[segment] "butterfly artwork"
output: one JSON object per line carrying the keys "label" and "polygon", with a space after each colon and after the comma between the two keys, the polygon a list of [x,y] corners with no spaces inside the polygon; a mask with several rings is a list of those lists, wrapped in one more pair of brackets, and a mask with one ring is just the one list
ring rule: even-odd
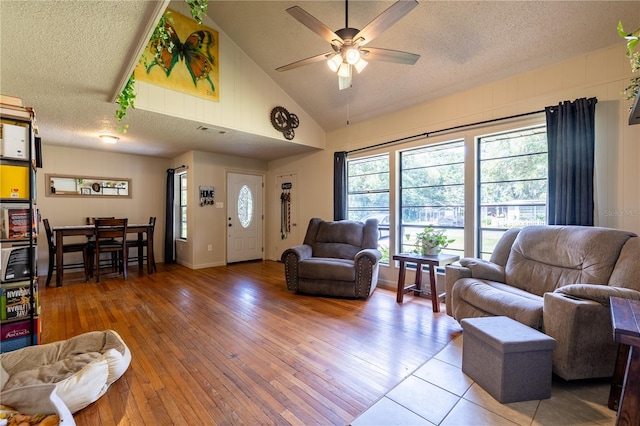
{"label": "butterfly artwork", "polygon": [[165,25],[166,31],[169,36],[169,40],[164,42],[159,41],[150,47],[154,55],[154,60],[147,68],[147,73],[149,73],[152,67],[157,65],[160,66],[168,78],[175,65],[180,61],[184,62],[196,88],[199,80],[206,80],[210,84],[212,92],[215,92],[215,87],[209,76],[213,68],[214,63],[214,59],[209,50],[214,40],[210,31],[202,30],[194,32],[188,36],[183,44],[180,40],[175,29],[168,21]]}
{"label": "butterfly artwork", "polygon": [[143,81],[173,90],[198,96],[214,101],[219,101],[219,88],[218,39],[218,32],[211,28],[198,24],[194,21],[174,11],[167,11],[169,18],[164,21],[165,38],[149,42],[144,55],[149,60],[141,61],[136,68],[135,77],[137,81]]}

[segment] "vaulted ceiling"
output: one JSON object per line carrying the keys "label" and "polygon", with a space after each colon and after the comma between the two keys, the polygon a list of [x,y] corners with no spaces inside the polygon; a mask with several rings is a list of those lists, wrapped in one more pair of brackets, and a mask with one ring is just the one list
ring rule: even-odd
{"label": "vaulted ceiling", "polygon": [[[341,1],[209,1],[208,16],[278,85],[288,94],[326,131],[367,119],[561,61],[619,42],[624,53],[624,43],[617,34],[616,25],[620,19],[630,28],[640,27],[640,1],[420,1],[416,8],[372,41],[369,46],[413,52],[422,56],[414,66],[372,61],[362,73],[354,75],[352,88],[339,91],[337,78],[324,63],[315,63],[292,71],[276,72],[277,67],[331,50],[329,44],[284,11],[297,4],[335,31],[345,26],[345,3]],[[111,102],[133,53],[133,49],[140,41],[157,5],[155,1],[106,0],[102,1],[0,1],[0,93],[21,96],[36,111],[44,143],[105,150],[94,137],[98,129],[113,125],[115,106]],[[218,141],[217,135],[196,130],[197,123],[137,109],[129,113],[130,130],[118,144],[107,149],[137,154],[170,157],[194,149],[268,160],[302,152],[308,149],[279,140],[235,132]],[[394,3],[390,1],[350,1],[349,6],[349,26],[360,29]]]}

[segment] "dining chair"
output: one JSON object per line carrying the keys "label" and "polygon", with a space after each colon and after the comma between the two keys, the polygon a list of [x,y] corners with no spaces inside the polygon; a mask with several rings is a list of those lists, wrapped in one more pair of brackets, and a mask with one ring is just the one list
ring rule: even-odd
{"label": "dining chair", "polygon": [[[86,217],[85,220],[86,225],[95,225],[95,219],[115,219],[115,216],[104,216],[102,217]],[[95,250],[95,235],[87,235],[87,241],[90,245],[91,250]],[[116,266],[116,259],[115,257],[116,253],[112,253],[111,259],[105,259],[104,264],[110,263],[113,268],[117,267]],[[93,277],[93,271],[94,267],[93,262],[90,266],[90,277]],[[94,259],[94,255],[92,251],[91,255],[91,259]]]}
{"label": "dining chair", "polygon": [[[90,245],[87,243],[71,243],[67,244],[63,244],[63,253],[82,252],[83,256],[83,263],[72,263],[64,264],[63,269],[77,269],[81,267],[84,269],[85,275],[85,280],[89,282],[90,272],[89,267],[90,263],[91,253]],[[48,219],[43,219],[47,239],[49,258],[46,284],[47,288],[50,284],[56,263],[56,257],[57,249],[53,233]]]}
{"label": "dining chair", "polygon": [[127,238],[127,230],[128,218],[105,219],[97,218],[94,220],[95,226],[95,260],[96,266],[95,270],[96,274],[96,282],[100,281],[100,268],[101,270],[100,259],[102,253],[114,253],[118,271],[122,273],[125,280],[127,277],[127,261],[128,257]]}
{"label": "dining chair", "polygon": [[[138,251],[143,250],[147,247],[149,241],[153,242],[153,238],[156,220],[156,217],[149,217],[149,223],[150,227],[149,228],[146,237],[142,239],[131,239],[127,241],[127,245],[128,249],[136,247]],[[143,259],[146,259],[148,266],[151,265],[148,269],[154,271],[152,272],[157,272],[157,267],[155,262],[155,258],[153,250],[151,250],[151,258],[149,258],[149,251],[148,248],[146,253],[143,257]],[[137,254],[136,256],[130,256],[129,261],[138,260]]]}

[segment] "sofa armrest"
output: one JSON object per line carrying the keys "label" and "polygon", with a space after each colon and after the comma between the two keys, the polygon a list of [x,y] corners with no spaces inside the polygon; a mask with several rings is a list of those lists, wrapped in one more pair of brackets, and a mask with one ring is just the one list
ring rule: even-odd
{"label": "sofa armrest", "polygon": [[284,263],[285,269],[285,276],[288,290],[295,292],[297,292],[299,287],[298,268],[298,263],[303,260],[312,257],[312,248],[310,245],[302,244],[303,245],[294,246],[284,251],[281,257],[281,261]]}
{"label": "sofa armrest", "polygon": [[557,345],[553,353],[553,372],[567,381],[587,378],[610,377],[613,373],[617,352],[617,346],[613,339],[610,309],[595,301],[574,297],[556,291],[544,293],[543,316],[543,332],[557,341]]}
{"label": "sofa armrest", "polygon": [[588,284],[572,284],[557,288],[554,293],[565,295],[566,297],[594,301],[604,306],[609,307],[609,296],[617,297],[635,300],[640,300],[640,292],[632,289],[616,287],[612,287],[604,285]]}
{"label": "sofa armrest", "polygon": [[364,257],[370,257],[371,262],[374,264],[378,262],[381,259],[382,255],[380,251],[376,249],[363,249],[357,253],[354,259],[354,263],[358,263],[361,258]]}
{"label": "sofa armrest", "polygon": [[312,257],[312,246],[305,244],[301,244],[303,245],[294,246],[284,251],[281,257],[282,262],[285,262],[285,257],[292,255],[296,257],[297,261],[299,261]]}
{"label": "sofa armrest", "polygon": [[445,295],[446,311],[448,315],[453,316],[453,314],[451,302],[451,298],[453,286],[458,279],[464,278],[468,278],[472,277],[470,269],[462,266],[452,265],[445,265],[445,275],[446,291]]}
{"label": "sofa armrest", "polygon": [[356,298],[367,298],[373,291],[377,285],[378,278],[379,262],[382,256],[381,252],[376,249],[364,249],[357,253],[354,259],[354,263],[356,270]]}
{"label": "sofa armrest", "polygon": [[460,264],[471,270],[471,277],[486,280],[500,282],[504,283],[506,279],[504,267],[495,263],[477,258],[464,258],[460,260]]}

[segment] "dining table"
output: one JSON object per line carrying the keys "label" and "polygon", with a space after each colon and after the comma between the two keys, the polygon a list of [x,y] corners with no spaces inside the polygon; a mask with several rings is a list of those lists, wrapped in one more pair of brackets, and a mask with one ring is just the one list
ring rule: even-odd
{"label": "dining table", "polygon": [[[95,235],[96,231],[95,225],[65,225],[63,226],[54,226],[52,229],[55,235],[56,247],[56,286],[59,287],[62,285],[64,273],[63,248],[63,242],[65,237],[74,236],[90,236]],[[152,262],[154,258],[153,249],[153,225],[149,223],[143,224],[127,224],[127,234],[137,234],[139,241],[143,241],[145,232],[147,236],[147,273],[152,274],[154,269]],[[138,249],[138,267],[142,270],[144,257],[142,249]]]}

